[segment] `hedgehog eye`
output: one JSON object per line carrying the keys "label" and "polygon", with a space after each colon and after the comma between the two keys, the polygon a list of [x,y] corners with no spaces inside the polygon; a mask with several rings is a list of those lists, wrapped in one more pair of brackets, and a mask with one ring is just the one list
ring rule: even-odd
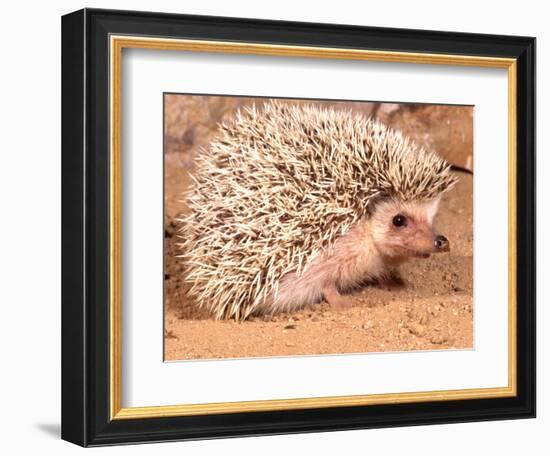
{"label": "hedgehog eye", "polygon": [[404,227],[407,225],[407,217],[401,214],[397,214],[399,215],[394,216],[392,220],[392,222],[394,226],[399,228]]}

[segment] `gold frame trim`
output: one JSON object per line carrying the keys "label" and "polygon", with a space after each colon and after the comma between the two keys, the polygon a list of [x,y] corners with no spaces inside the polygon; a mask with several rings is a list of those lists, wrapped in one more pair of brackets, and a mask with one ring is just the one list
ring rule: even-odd
{"label": "gold frame trim", "polygon": [[[133,419],[264,411],[352,406],[430,401],[511,397],[517,395],[517,374],[516,369],[517,343],[516,324],[517,318],[516,255],[516,188],[517,172],[516,155],[517,83],[517,59],[476,56],[399,52],[264,44],[110,35],[110,44],[110,257],[110,419]],[[121,244],[122,222],[121,193],[121,104],[122,82],[121,75],[122,51],[127,48],[281,56],[312,58],[356,60],[479,67],[503,68],[508,70],[508,167],[509,171],[508,226],[508,386],[504,387],[437,391],[290,399],[142,407],[122,407],[121,336],[121,291],[122,269]]]}

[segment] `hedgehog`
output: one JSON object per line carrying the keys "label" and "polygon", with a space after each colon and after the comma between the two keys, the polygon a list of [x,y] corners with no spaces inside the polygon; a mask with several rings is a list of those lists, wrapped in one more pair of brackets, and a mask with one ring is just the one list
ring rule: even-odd
{"label": "hedgehog", "polygon": [[198,306],[207,309],[214,318],[243,320],[255,316],[293,312],[324,300],[339,310],[350,305],[344,294],[368,282],[391,286],[404,284],[398,272],[398,265],[413,257],[427,258],[431,253],[450,251],[450,241],[435,230],[433,222],[443,194],[458,181],[449,164],[435,153],[420,146],[404,135],[365,115],[314,104],[291,104],[278,101],[238,109],[232,121],[221,122],[216,138],[198,154],[190,188],[184,195],[189,211],[178,219],[181,253],[189,295]]}

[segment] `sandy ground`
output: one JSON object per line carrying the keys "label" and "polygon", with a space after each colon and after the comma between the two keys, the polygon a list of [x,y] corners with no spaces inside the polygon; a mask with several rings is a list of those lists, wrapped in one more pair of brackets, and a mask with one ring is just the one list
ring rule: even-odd
{"label": "sandy ground", "polygon": [[[186,295],[187,285],[183,281],[183,265],[175,258],[178,253],[175,217],[186,208],[180,196],[188,184],[187,170],[192,169],[192,155],[214,135],[210,124],[233,111],[223,99],[215,101],[220,113],[212,119],[197,121],[197,117],[190,117],[190,112],[199,112],[200,106],[174,97],[175,107],[167,102],[165,178],[165,360],[173,360],[276,356],[469,348],[473,346],[472,265],[472,175],[459,171],[459,184],[444,197],[436,223],[439,231],[451,240],[451,252],[432,256],[428,259],[413,259],[400,268],[405,287],[389,290],[374,286],[368,286],[346,297],[353,303],[351,308],[339,311],[333,310],[324,302],[299,312],[249,320],[244,322],[216,321],[199,309]],[[471,140],[471,114],[451,112],[439,107],[403,109],[382,105],[377,115],[388,123],[403,129],[406,124],[422,137],[414,138],[432,146],[443,139],[440,126],[455,122],[446,145],[447,154],[454,149],[462,151],[457,164],[466,168],[471,157],[471,144],[464,144]],[[171,134],[174,124],[196,125],[175,140]],[[217,112],[210,106],[201,106],[212,117]],[[169,109],[176,109],[177,115],[170,115]]]}

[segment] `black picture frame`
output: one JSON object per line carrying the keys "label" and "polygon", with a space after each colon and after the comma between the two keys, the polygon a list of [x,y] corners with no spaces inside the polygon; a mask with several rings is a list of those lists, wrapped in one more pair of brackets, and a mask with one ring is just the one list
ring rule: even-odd
{"label": "black picture frame", "polygon": [[[214,17],[106,10],[85,9],[64,16],[62,20],[62,438],[82,446],[290,433],[328,431],[535,417],[535,39],[528,37],[487,35]],[[109,280],[109,54],[108,41],[111,34],[309,46],[512,58],[517,60],[517,391],[515,397],[323,408],[116,420],[110,419]]]}

